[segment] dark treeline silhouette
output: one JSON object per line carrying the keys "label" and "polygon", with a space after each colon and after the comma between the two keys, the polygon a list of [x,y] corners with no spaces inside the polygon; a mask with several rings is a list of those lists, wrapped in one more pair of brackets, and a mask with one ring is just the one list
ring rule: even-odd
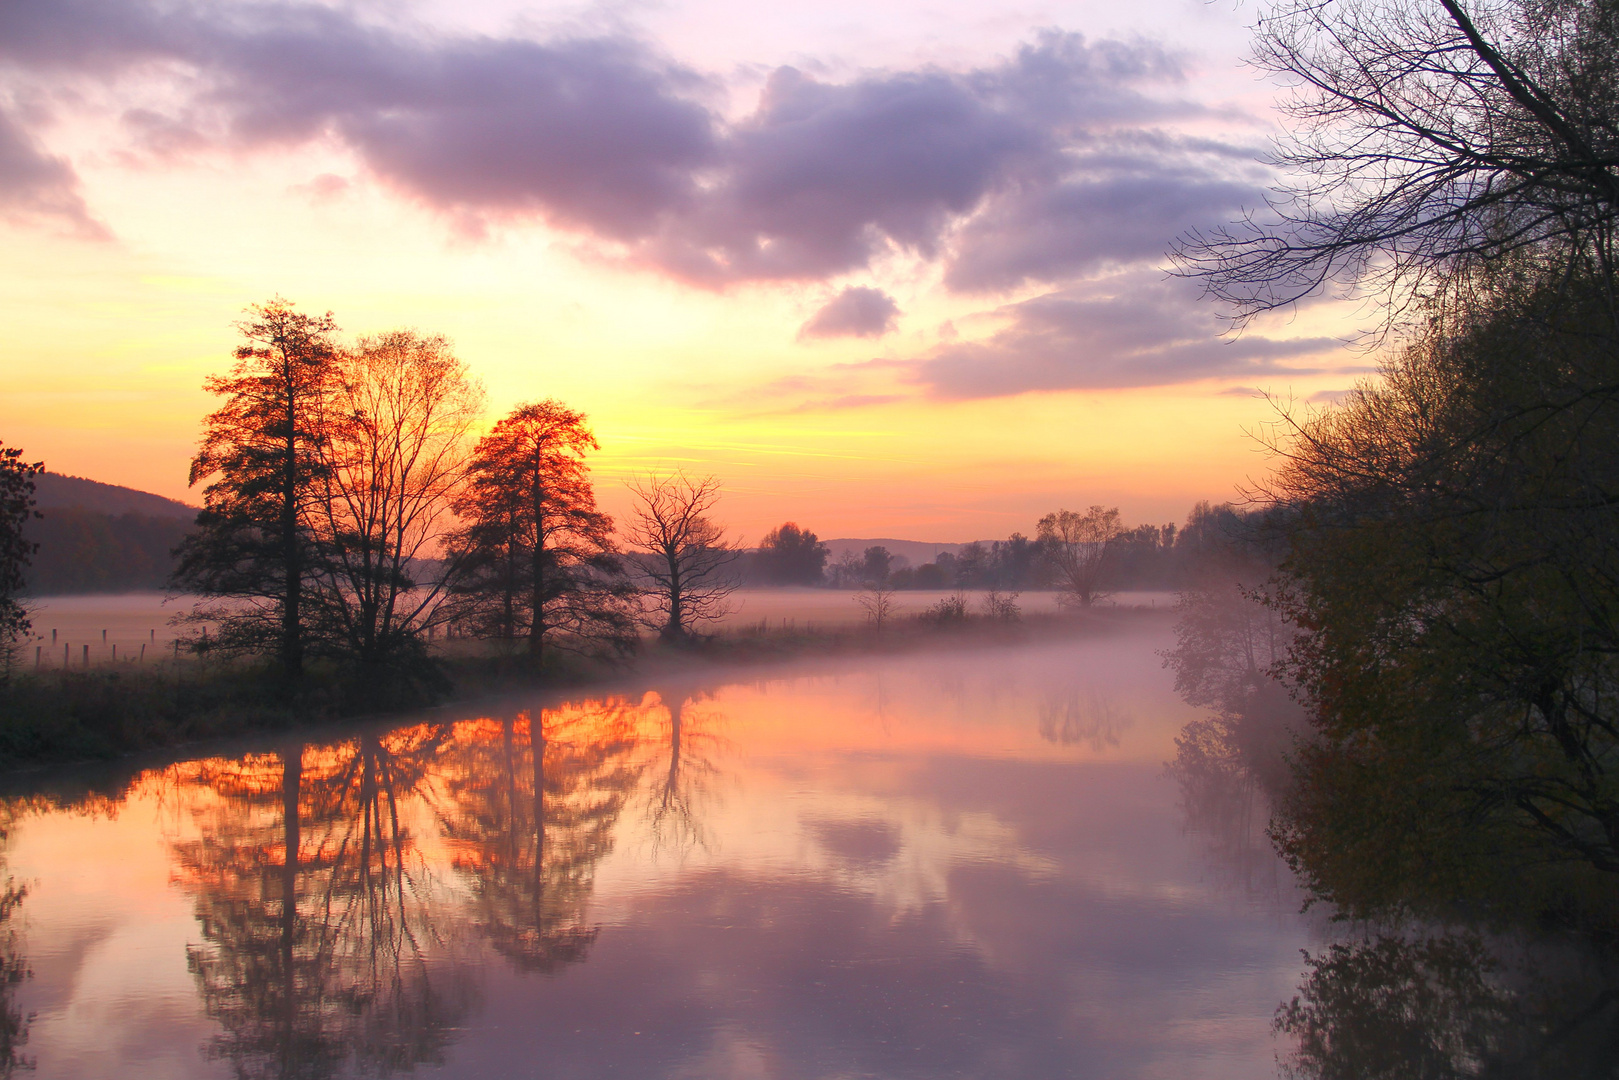
{"label": "dark treeline silhouette", "polygon": [[1194,506],[1184,524],[1124,526],[1117,509],[1094,506],[1084,513],[1057,510],[1037,523],[1034,538],[1017,531],[1004,540],[971,542],[917,565],[879,543],[832,560],[816,533],[789,521],[766,535],[760,547],[747,553],[743,569],[748,585],[811,585],[864,590],[877,581],[894,590],[994,590],[1009,592],[1052,588],[1075,593],[1085,604],[1118,590],[1176,589],[1201,577],[1204,560],[1223,542],[1210,539],[1243,513],[1230,505],[1201,502]]}
{"label": "dark treeline silhouette", "polygon": [[192,518],[156,517],[130,513],[115,515],[77,508],[43,509],[40,518],[27,524],[26,536],[39,546],[26,575],[28,593],[37,596],[85,593],[112,593],[166,588],[175,568],[173,552],[193,529]]}

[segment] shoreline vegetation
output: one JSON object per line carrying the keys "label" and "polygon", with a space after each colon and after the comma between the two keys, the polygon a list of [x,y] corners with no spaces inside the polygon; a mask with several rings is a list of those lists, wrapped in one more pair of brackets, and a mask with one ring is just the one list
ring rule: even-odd
{"label": "shoreline vegetation", "polygon": [[1010,646],[1108,633],[1175,619],[1174,606],[1115,606],[991,616],[965,603],[889,619],[883,623],[818,623],[796,620],[736,624],[675,644],[647,636],[638,652],[626,657],[594,656],[549,650],[544,666],[536,671],[520,640],[469,638],[439,639],[430,659],[441,678],[381,685],[346,667],[311,664],[301,689],[288,695],[272,662],[245,658],[223,659],[194,654],[148,662],[18,673],[0,700],[0,773],[11,774],[102,762],[274,732],[360,722],[436,706],[463,705],[515,693],[569,691],[678,675],[685,677],[804,659],[833,659],[875,653],[891,655],[968,645]]}

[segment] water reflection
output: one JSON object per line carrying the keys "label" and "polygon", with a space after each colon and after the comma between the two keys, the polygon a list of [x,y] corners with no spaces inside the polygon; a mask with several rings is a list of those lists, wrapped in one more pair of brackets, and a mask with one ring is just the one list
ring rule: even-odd
{"label": "water reflection", "polygon": [[634,760],[641,711],[618,700],[457,726],[439,761],[446,798],[440,805],[439,824],[450,847],[452,866],[470,882],[472,922],[498,953],[524,971],[549,971],[584,960],[598,931],[587,920],[595,867],[613,848],[615,824],[637,782],[639,770]]}
{"label": "water reflection", "polygon": [[207,1049],[241,1077],[312,1078],[336,1076],[350,1062],[382,1075],[440,1059],[450,1032],[470,1006],[471,986],[454,965],[434,965],[435,954],[454,953],[454,914],[435,898],[434,870],[423,859],[405,802],[421,792],[446,731],[425,725],[315,748],[290,740],[278,753],[200,762],[176,769],[177,790],[187,794],[197,836],[174,844],[176,879],[193,898],[202,943],[187,950],[206,1013],[222,1027]]}
{"label": "water reflection", "polygon": [[[36,929],[49,963],[25,1007],[39,1009],[32,1045],[42,1076],[140,1075],[142,1028],[205,1051],[164,1057],[146,1075],[301,1078],[357,1075],[731,1077],[1012,1077],[1178,1075],[1245,1078],[1273,1068],[1272,1010],[1296,980],[1306,928],[1291,916],[1252,909],[1206,884],[1160,765],[1184,719],[1146,639],[1003,652],[976,666],[959,656],[922,657],[731,683],[689,684],[352,732],[145,771],[95,795],[58,784],[59,804],[28,811],[26,863],[52,897]],[[186,995],[163,997],[165,951],[141,953],[145,981],[120,982],[140,942],[177,941]],[[122,891],[79,874],[73,852],[113,851],[130,872]]]}
{"label": "water reflection", "polygon": [[654,853],[667,853],[678,858],[696,847],[707,847],[707,836],[701,817],[718,770],[714,755],[720,744],[716,729],[720,719],[701,691],[673,690],[663,696],[667,716],[661,725],[655,725],[656,735],[649,741],[654,757],[650,765],[651,779],[647,801],[648,831]]}
{"label": "water reflection", "polygon": [[1619,971],[1585,946],[1571,942],[1526,941],[1516,937],[1490,939],[1475,931],[1462,930],[1416,935],[1383,934],[1337,944],[1307,957],[1307,975],[1298,995],[1278,1012],[1276,1026],[1299,1042],[1283,1069],[1288,1076],[1318,1080],[1459,1080],[1463,1078],[1593,1078],[1619,1076]]}
{"label": "water reflection", "polygon": [[[20,1070],[32,1069],[34,1063],[21,1052],[27,1041],[32,1017],[25,1014],[16,999],[16,989],[32,974],[22,950],[22,937],[17,926],[17,917],[28,890],[7,872],[0,887],[0,1078],[10,1077]],[[0,828],[0,845],[8,836],[12,808],[5,809],[6,820]]]}

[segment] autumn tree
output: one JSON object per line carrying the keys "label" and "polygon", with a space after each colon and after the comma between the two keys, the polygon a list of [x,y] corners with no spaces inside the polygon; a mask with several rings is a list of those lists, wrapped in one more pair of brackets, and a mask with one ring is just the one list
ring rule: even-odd
{"label": "autumn tree", "polygon": [[0,683],[9,678],[17,650],[31,630],[27,609],[20,598],[26,584],[24,573],[38,545],[25,538],[24,529],[28,520],[41,516],[34,508],[34,476],[44,470],[42,464],[24,464],[20,447],[0,447]]}
{"label": "autumn tree", "polygon": [[453,526],[451,505],[467,457],[469,432],[481,409],[483,392],[443,337],[398,330],[361,340],[336,358],[334,382],[322,402],[319,469],[314,472],[309,510],[319,556],[313,581],[314,625],[322,651],[368,668],[402,669],[421,656],[421,632],[434,621],[449,584],[451,565],[439,558]]}
{"label": "autumn tree", "polygon": [[733,569],[740,552],[726,537],[724,528],[709,517],[720,496],[720,484],[715,477],[692,478],[677,472],[667,475],[652,474],[629,486],[634,500],[627,537],[643,556],[640,563],[649,584],[644,593],[648,607],[647,619],[665,641],[677,642],[689,639],[699,626],[725,616],[730,596],[738,586]]}
{"label": "autumn tree", "polygon": [[204,389],[225,401],[205,422],[202,443],[191,465],[190,484],[208,481],[196,530],[179,547],[173,587],[223,602],[198,608],[195,617],[218,625],[213,643],[238,652],[271,652],[287,678],[297,680],[303,671],[310,624],[304,601],[311,580],[321,567],[313,525],[318,488],[327,474],[325,417],[337,380],[336,325],[330,313],[318,316],[298,312],[290,302],[278,298],[247,309],[247,317],[236,325],[243,339],[230,374],[208,378]]}
{"label": "autumn tree", "polygon": [[1064,509],[1045,515],[1038,523],[1038,536],[1059,586],[1075,602],[1086,608],[1105,596],[1104,579],[1111,544],[1123,531],[1119,509],[1093,505],[1083,514]]}
{"label": "autumn tree", "polygon": [[635,644],[632,592],[612,537],[612,519],[598,511],[585,454],[599,448],[584,415],[553,400],[518,406],[477,444],[456,509],[464,524],[452,543],[458,570],[456,616],[486,635],[509,640],[526,637],[528,657],[538,665],[549,640],[568,648],[604,648],[621,653]]}
{"label": "autumn tree", "polygon": [[758,553],[758,562],[764,578],[772,583],[781,584],[816,585],[821,583],[829,552],[814,532],[802,529],[796,523],[788,522],[766,534],[761,542]]}

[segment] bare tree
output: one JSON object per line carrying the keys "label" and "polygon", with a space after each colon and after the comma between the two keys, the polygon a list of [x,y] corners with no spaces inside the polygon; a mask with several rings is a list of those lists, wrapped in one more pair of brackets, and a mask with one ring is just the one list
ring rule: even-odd
{"label": "bare tree", "polygon": [[1295,88],[1285,108],[1293,123],[1272,161],[1288,174],[1268,209],[1231,228],[1188,238],[1175,253],[1182,273],[1200,276],[1241,321],[1336,285],[1384,295],[1396,311],[1433,285],[1454,282],[1456,271],[1529,247],[1574,260],[1611,280],[1619,205],[1619,12],[1607,0],[1476,0],[1470,14],[1458,0],[1379,0],[1331,3],[1285,0],[1258,24],[1255,63]]}
{"label": "bare tree", "polygon": [[691,478],[678,471],[668,475],[650,474],[629,486],[635,500],[626,534],[629,543],[642,552],[641,567],[651,582],[645,593],[648,625],[657,629],[663,641],[684,641],[693,636],[698,625],[720,619],[729,611],[728,599],[738,586],[734,566],[741,553],[726,537],[724,528],[709,517],[720,497],[720,482],[714,477]]}
{"label": "bare tree", "polygon": [[340,357],[338,384],[327,404],[325,457],[316,504],[323,566],[310,599],[318,609],[322,647],[366,664],[403,659],[443,598],[449,566],[440,559],[453,522],[449,506],[468,455],[468,433],[481,408],[483,393],[444,338],[402,330],[360,340],[357,348]]}
{"label": "bare tree", "polygon": [[897,607],[894,588],[888,577],[884,575],[869,580],[863,589],[856,594],[856,601],[866,613],[867,619],[879,633],[893,619]]}
{"label": "bare tree", "polygon": [[1093,505],[1083,514],[1064,509],[1044,516],[1038,523],[1038,537],[1057,576],[1060,587],[1080,606],[1088,607],[1106,595],[1103,579],[1111,542],[1123,532],[1119,509]]}

